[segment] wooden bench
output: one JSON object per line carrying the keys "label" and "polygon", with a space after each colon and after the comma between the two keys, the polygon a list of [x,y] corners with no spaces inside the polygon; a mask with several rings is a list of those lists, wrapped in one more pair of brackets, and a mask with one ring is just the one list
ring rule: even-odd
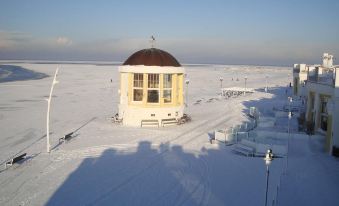
{"label": "wooden bench", "polygon": [[5,168],[6,170],[7,166],[11,166],[16,163],[17,163],[22,160],[24,159],[27,154],[28,153],[24,153],[16,157],[5,163]]}
{"label": "wooden bench", "polygon": [[178,120],[175,118],[171,118],[167,119],[162,119],[161,122],[161,126],[164,127],[165,125],[169,125],[178,124]]}
{"label": "wooden bench", "polygon": [[183,124],[187,122],[190,122],[191,121],[191,117],[189,115],[185,114],[183,114],[183,116],[178,120],[178,124]]}
{"label": "wooden bench", "polygon": [[62,142],[64,142],[69,140],[74,136],[71,136],[75,133],[74,132],[70,132],[72,133],[67,134],[61,138],[59,139],[59,143]]}
{"label": "wooden bench", "polygon": [[141,127],[146,126],[155,126],[159,127],[159,121],[154,119],[153,120],[149,119],[150,120],[141,120]]}
{"label": "wooden bench", "polygon": [[112,117],[112,122],[115,123],[120,124],[124,121],[122,120],[124,119],[116,117]]}
{"label": "wooden bench", "polygon": [[118,112],[117,114],[114,115],[116,116],[111,117],[112,121],[112,123],[116,123],[121,124],[123,122],[123,118],[119,118]]}

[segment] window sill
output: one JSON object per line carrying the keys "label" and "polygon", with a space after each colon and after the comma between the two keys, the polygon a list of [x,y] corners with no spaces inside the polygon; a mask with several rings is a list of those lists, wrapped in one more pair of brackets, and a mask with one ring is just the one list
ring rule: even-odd
{"label": "window sill", "polygon": [[131,101],[132,104],[142,104],[144,102],[142,101]]}

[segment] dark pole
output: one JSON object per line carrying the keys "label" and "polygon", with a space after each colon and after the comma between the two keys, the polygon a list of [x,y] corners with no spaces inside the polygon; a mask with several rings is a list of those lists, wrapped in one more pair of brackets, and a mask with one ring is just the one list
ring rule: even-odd
{"label": "dark pole", "polygon": [[288,165],[289,161],[288,163],[289,156],[288,158],[289,154],[289,149],[290,133],[291,135],[290,130],[290,126],[291,128],[290,121],[292,116],[291,109],[291,104],[292,98],[290,97],[288,97],[289,108],[288,119],[288,136],[287,149],[286,164],[285,173],[287,173]]}
{"label": "dark pole", "polygon": [[269,176],[269,166],[267,165],[266,180],[266,193],[265,202],[265,206],[267,206],[267,200],[268,194],[268,190]]}

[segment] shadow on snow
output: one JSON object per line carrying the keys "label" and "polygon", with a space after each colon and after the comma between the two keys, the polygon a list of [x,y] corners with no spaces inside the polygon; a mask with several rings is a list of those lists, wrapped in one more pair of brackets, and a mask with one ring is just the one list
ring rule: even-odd
{"label": "shadow on snow", "polygon": [[[249,158],[232,153],[231,148],[221,145],[219,149],[203,149],[199,151],[184,151],[182,146],[163,144],[156,148],[152,146],[151,142],[144,141],[139,143],[136,152],[123,152],[113,149],[106,149],[100,157],[88,158],[84,159],[78,168],[72,173],[68,177],[47,202],[48,205],[177,205],[263,205],[265,196],[265,164],[261,158]],[[272,108],[267,108],[267,105],[272,105],[272,101],[276,102],[275,107],[281,107],[282,101],[290,94],[292,90],[281,87],[269,89],[274,97],[242,102],[246,108],[243,112],[248,113],[249,107],[256,106],[265,117],[273,115]],[[270,167],[271,175],[270,189],[274,190],[282,169],[282,160],[275,160]]]}
{"label": "shadow on snow", "polygon": [[[48,201],[46,205],[226,205],[263,205],[265,188],[265,170],[264,161],[260,158],[249,158],[233,154],[229,149],[203,149],[197,152],[185,152],[181,146],[171,146],[165,143],[154,149],[150,142],[139,142],[137,150],[133,153],[123,153],[113,149],[106,149],[99,158],[86,158],[74,172],[70,174]],[[278,177],[280,163],[277,162],[276,166],[272,166],[272,177]]]}

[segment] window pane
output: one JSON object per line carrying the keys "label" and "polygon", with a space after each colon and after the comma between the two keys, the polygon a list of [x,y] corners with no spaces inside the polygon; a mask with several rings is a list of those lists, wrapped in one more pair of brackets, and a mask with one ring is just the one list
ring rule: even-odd
{"label": "window pane", "polygon": [[152,103],[159,103],[159,90],[148,90],[148,95],[147,102]]}
{"label": "window pane", "polygon": [[159,88],[159,74],[148,74],[148,88]]}
{"label": "window pane", "polygon": [[327,113],[327,102],[322,102],[321,105],[321,112],[323,113]]}
{"label": "window pane", "polygon": [[163,86],[165,88],[172,88],[172,75],[170,74],[164,74],[163,77],[164,79],[163,83],[164,81]]}
{"label": "window pane", "polygon": [[327,116],[321,116],[321,129],[325,131],[327,131]]}
{"label": "window pane", "polygon": [[328,98],[326,97],[322,97],[321,100],[321,108],[320,108],[322,113],[327,113],[327,104]]}
{"label": "window pane", "polygon": [[143,90],[141,89],[134,89],[133,92],[133,101],[142,101],[143,97]]}
{"label": "window pane", "polygon": [[143,86],[143,74],[139,73],[135,73],[134,76],[133,86],[136,87],[142,88]]}
{"label": "window pane", "polygon": [[172,90],[164,90],[163,93],[164,103],[171,103],[171,99],[172,95],[171,92],[172,94]]}

